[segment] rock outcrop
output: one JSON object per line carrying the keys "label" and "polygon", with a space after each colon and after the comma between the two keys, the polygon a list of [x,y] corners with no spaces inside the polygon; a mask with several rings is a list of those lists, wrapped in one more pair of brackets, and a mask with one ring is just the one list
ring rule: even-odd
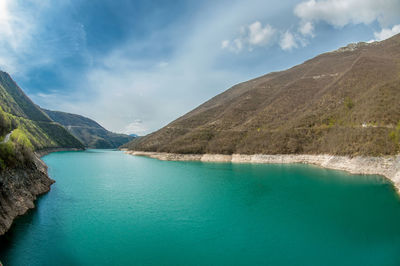
{"label": "rock outcrop", "polygon": [[26,213],[30,209],[35,207],[34,202],[38,196],[49,191],[51,185],[55,182],[47,176],[47,167],[43,161],[35,154],[32,159],[32,163],[27,167],[22,168],[6,169],[0,172],[0,235],[3,235],[11,226],[15,218]]}

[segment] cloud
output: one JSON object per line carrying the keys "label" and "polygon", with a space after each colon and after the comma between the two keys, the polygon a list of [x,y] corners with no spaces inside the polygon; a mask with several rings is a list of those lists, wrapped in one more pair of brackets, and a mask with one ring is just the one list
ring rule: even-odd
{"label": "cloud", "polygon": [[299,32],[304,36],[309,36],[314,37],[314,25],[313,25],[310,21],[301,23],[299,28]]}
{"label": "cloud", "polygon": [[[92,118],[113,131],[144,135],[157,129],[195,107],[199,104],[218,93],[226,89],[235,83],[246,79],[246,73],[237,73],[216,67],[215,62],[221,52],[220,47],[215,47],[215,42],[208,43],[210,38],[216,38],[214,31],[207,31],[203,30],[197,34],[190,35],[183,41],[179,40],[179,52],[167,57],[162,54],[162,58],[136,57],[135,52],[138,45],[152,49],[162,41],[152,39],[143,41],[139,44],[134,38],[116,46],[109,52],[97,57],[92,67],[88,68],[76,85],[81,90],[81,95],[74,94],[75,99],[60,98],[53,101],[44,98],[36,97],[38,103],[49,108],[76,113]],[[167,65],[161,62],[169,62]]]}
{"label": "cloud", "polygon": [[[279,34],[278,30],[267,24],[264,27],[259,20],[247,26],[242,26],[240,30],[240,36],[232,41],[228,40],[221,41],[221,48],[226,49],[232,52],[238,53],[246,47],[250,52],[257,47],[266,47],[278,42],[280,48],[285,51],[289,51],[295,48],[298,48],[300,43],[302,46],[306,46],[306,41],[298,36],[296,36],[288,30],[280,34],[280,39],[275,37]],[[312,25],[305,25],[304,30],[308,35],[312,35],[313,28]]]}
{"label": "cloud", "polygon": [[163,68],[167,67],[169,64],[169,63],[165,61],[162,61],[158,63],[158,67]]}
{"label": "cloud", "polygon": [[395,35],[400,33],[400,24],[396,25],[395,25],[391,28],[384,28],[379,32],[374,32],[374,36],[378,42],[379,41],[384,40],[389,38]]}
{"label": "cloud", "polygon": [[26,15],[23,9],[18,5],[18,1],[8,0],[2,0],[0,3],[0,45],[2,49],[0,51],[0,67],[5,70],[11,72],[17,71],[18,67],[18,53],[23,54],[29,49],[27,45],[30,41],[35,30],[35,24],[31,17]]}
{"label": "cloud", "polygon": [[286,51],[291,50],[298,47],[298,45],[296,41],[295,37],[291,32],[287,31],[282,35],[279,45],[280,44],[281,49]]}
{"label": "cloud", "polygon": [[221,44],[221,48],[224,49],[228,48],[230,44],[230,41],[228,40],[223,40]]}
{"label": "cloud", "polygon": [[[220,41],[221,31],[225,30],[233,23],[241,24],[244,19],[248,20],[247,12],[242,14],[243,18],[238,23],[238,10],[243,10],[243,5],[233,6],[228,10],[225,6],[211,14],[208,8],[201,12],[201,16],[181,23],[178,18],[175,24],[162,29],[153,30],[150,34],[139,39],[135,35],[127,36],[125,40],[120,40],[103,52],[93,55],[93,63],[77,70],[69,68],[67,72],[59,71],[58,75],[63,75],[69,82],[64,89],[53,91],[40,89],[31,91],[29,95],[38,104],[48,109],[80,114],[95,120],[109,129],[116,132],[136,133],[143,135],[155,130],[190,110],[216,94],[239,82],[254,76],[254,69],[242,70],[221,66],[222,58],[225,54],[218,45]],[[39,45],[35,45],[37,55],[46,55],[47,49],[59,49],[64,52],[57,38],[63,37],[63,31],[57,31],[59,35],[53,36],[57,40],[52,46],[43,48]],[[234,39],[229,43],[235,45],[239,49],[243,49],[245,44],[239,39]],[[47,21],[40,22],[36,21],[36,28],[51,28]],[[84,27],[75,21],[82,34],[78,34],[85,38]],[[39,34],[40,39],[48,38],[48,34]],[[67,13],[68,9],[61,9],[57,12]],[[172,47],[171,53],[165,52],[169,47]],[[51,57],[52,63],[58,57]],[[19,60],[19,64],[23,64],[24,60]],[[71,34],[66,34],[67,41]],[[33,39],[29,46],[35,43]],[[37,16],[43,17],[41,13]]]}
{"label": "cloud", "polygon": [[383,0],[379,1],[373,0],[308,0],[296,5],[294,9],[294,13],[300,20],[299,31],[303,37],[298,39],[303,46],[308,42],[307,37],[315,38],[315,24],[319,22],[324,22],[334,27],[341,28],[350,24],[356,25],[361,24],[369,25],[376,22],[381,26],[381,32],[374,32],[375,39],[368,42],[387,39],[400,31],[399,25],[395,25],[391,28],[387,26],[392,25],[398,21],[400,12],[400,0]]}
{"label": "cloud", "polygon": [[145,135],[148,131],[148,128],[142,123],[144,122],[139,119],[138,119],[130,123],[126,126],[122,132],[122,133],[129,134],[136,134],[140,136],[141,136]]}
{"label": "cloud", "polygon": [[268,44],[270,42],[276,31],[273,27],[268,24],[264,27],[262,25],[259,21],[257,21],[248,26],[249,32],[248,37],[248,41],[250,45],[264,46]]}
{"label": "cloud", "polygon": [[273,43],[274,37],[277,31],[271,25],[267,24],[264,27],[260,21],[256,21],[248,26],[243,26],[240,28],[240,32],[239,36],[232,41],[228,40],[222,41],[221,46],[222,49],[227,49],[233,52],[240,52],[246,46],[250,51],[257,47],[264,47],[269,45]]}
{"label": "cloud", "polygon": [[350,24],[370,24],[375,21],[377,21],[382,25],[386,25],[392,23],[397,19],[400,12],[400,1],[396,0],[383,0],[379,1],[375,0],[322,0],[324,1],[308,0],[310,1],[303,2],[297,5],[294,10],[295,15],[306,22],[314,22],[323,21],[333,26],[340,27]]}
{"label": "cloud", "polygon": [[[400,7],[400,0],[382,0],[378,1],[374,0],[306,0],[296,5],[293,10],[294,14],[300,19],[297,33],[292,33],[289,29],[295,25],[291,25],[287,31],[284,27],[279,27],[275,28],[268,24],[264,26],[260,21],[256,21],[246,26],[242,26],[239,35],[235,38],[222,41],[221,48],[233,52],[238,53],[247,48],[248,52],[258,47],[267,47],[278,42],[279,46],[282,50],[287,51],[300,47],[304,47],[308,45],[311,38],[315,38],[315,25],[320,22],[324,22],[336,28],[341,28],[350,24],[356,25],[361,24],[369,25],[376,22],[381,26],[382,32],[375,32],[375,38],[379,41],[392,35],[397,32],[397,27],[392,25],[399,21]],[[280,34],[279,40],[274,37]]]}
{"label": "cloud", "polygon": [[67,9],[70,4],[71,0],[61,0],[54,3],[49,0],[0,0],[0,68],[8,72],[14,76],[23,76],[31,69],[46,66],[56,65],[61,59],[69,57],[84,50],[86,46],[86,33],[82,24],[58,15],[54,12],[63,8]]}
{"label": "cloud", "polygon": [[223,40],[221,43],[221,47],[222,49],[226,49],[232,52],[239,53],[243,48],[243,40],[239,38],[237,38],[232,41],[228,40]]}

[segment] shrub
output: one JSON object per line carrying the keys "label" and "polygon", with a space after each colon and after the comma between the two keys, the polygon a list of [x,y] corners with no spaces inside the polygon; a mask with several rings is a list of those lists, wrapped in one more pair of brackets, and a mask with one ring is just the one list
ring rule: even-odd
{"label": "shrub", "polygon": [[0,106],[0,135],[4,135],[8,133],[11,129],[11,121],[10,119]]}
{"label": "shrub", "polygon": [[15,129],[12,134],[11,137],[12,140],[22,146],[27,148],[31,150],[33,150],[33,146],[30,141],[28,137],[26,135],[23,130],[19,129]]}
{"label": "shrub", "polygon": [[13,131],[10,140],[6,143],[0,143],[0,172],[8,168],[13,168],[28,167],[32,166],[33,162],[33,147],[29,140],[22,130],[18,129]]}
{"label": "shrub", "polygon": [[354,104],[351,98],[350,97],[346,97],[344,101],[344,103],[348,110],[349,108],[349,110],[352,109],[354,106]]}

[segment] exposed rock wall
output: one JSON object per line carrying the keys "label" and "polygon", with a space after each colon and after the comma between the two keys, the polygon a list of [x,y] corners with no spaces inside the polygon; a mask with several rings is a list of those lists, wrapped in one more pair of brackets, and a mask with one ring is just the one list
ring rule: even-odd
{"label": "exposed rock wall", "polygon": [[33,159],[33,162],[29,168],[17,169],[7,169],[1,172],[0,173],[0,235],[3,235],[11,226],[16,217],[25,213],[30,209],[35,207],[34,202],[38,196],[49,191],[51,185],[55,182],[47,176],[47,166],[35,155]]}

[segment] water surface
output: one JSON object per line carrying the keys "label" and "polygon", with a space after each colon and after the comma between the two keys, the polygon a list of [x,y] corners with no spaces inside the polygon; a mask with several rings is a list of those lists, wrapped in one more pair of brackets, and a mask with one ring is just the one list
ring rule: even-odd
{"label": "water surface", "polygon": [[37,208],[18,220],[10,232],[1,240],[0,259],[5,265],[353,265],[400,265],[400,201],[391,184],[380,176],[361,176],[304,165],[264,165],[188,162],[169,162],[127,155],[119,151],[99,150],[90,150],[82,152],[61,152],[48,155],[43,159],[49,167],[49,174],[56,182],[49,193],[38,199]]}

